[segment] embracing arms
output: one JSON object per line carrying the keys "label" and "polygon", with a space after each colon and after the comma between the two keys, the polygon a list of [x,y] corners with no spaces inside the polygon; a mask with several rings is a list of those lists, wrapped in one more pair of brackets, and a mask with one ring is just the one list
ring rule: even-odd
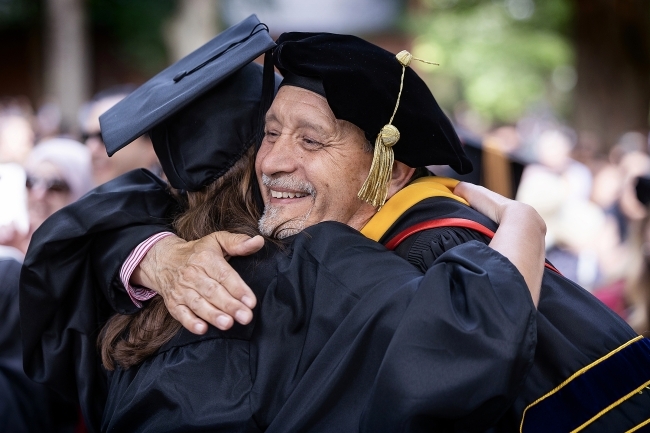
{"label": "embracing arms", "polygon": [[[246,255],[258,250],[262,244],[261,238],[249,238],[221,232],[206,237],[198,241],[187,243],[176,237],[169,237],[155,245],[136,269],[131,281],[149,288],[161,294],[172,315],[189,330],[196,333],[203,333],[207,329],[204,320],[222,329],[227,329],[234,323],[233,318],[240,323],[248,323],[255,301],[253,295],[224,259],[229,255]],[[539,215],[529,206],[506,198],[479,186],[461,182],[453,192],[468,200],[474,208],[500,225],[489,246],[510,260],[524,277],[534,302],[537,306],[544,266],[544,244],[545,224]]]}

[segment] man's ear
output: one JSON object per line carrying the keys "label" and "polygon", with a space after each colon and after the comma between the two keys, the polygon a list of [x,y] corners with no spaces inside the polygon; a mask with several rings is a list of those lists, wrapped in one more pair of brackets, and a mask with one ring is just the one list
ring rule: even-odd
{"label": "man's ear", "polygon": [[389,200],[393,195],[406,186],[412,177],[415,171],[415,168],[412,168],[398,161],[394,161],[393,166],[392,173],[392,177],[389,186],[387,197]]}

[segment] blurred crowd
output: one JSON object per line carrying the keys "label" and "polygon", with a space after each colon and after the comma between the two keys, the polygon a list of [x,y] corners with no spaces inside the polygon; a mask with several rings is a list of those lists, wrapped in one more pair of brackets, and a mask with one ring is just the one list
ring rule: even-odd
{"label": "blurred crowd", "polygon": [[650,176],[649,137],[634,130],[623,134],[607,153],[601,150],[607,147],[596,136],[587,132],[578,133],[550,118],[538,115],[521,119],[516,125],[501,127],[487,133],[482,140],[500,153],[507,161],[516,161],[525,167],[513,192],[516,199],[531,205],[542,215],[547,225],[547,258],[565,276],[591,292],[626,320],[637,332],[648,335],[650,331],[648,316],[650,297],[650,218],[647,206],[638,199],[636,186],[639,178]]}
{"label": "blurred crowd", "polygon": [[94,187],[110,180],[128,171],[141,167],[159,172],[157,160],[149,139],[145,135],[111,158],[107,156],[100,132],[99,116],[119,101],[133,89],[129,86],[119,86],[99,93],[84,105],[79,112],[76,134],[64,134],[60,129],[60,117],[55,106],[46,105],[34,112],[27,100],[15,99],[0,101],[0,194],[3,204],[0,214],[0,253],[20,260],[26,251],[32,234],[47,217],[66,205],[76,200]]}

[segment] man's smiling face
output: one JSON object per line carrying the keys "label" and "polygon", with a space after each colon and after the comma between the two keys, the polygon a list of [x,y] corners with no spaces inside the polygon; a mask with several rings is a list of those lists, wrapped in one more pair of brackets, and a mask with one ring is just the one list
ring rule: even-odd
{"label": "man's smiling face", "polygon": [[261,233],[282,238],[292,235],[307,227],[322,221],[338,221],[357,229],[361,228],[376,211],[373,207],[357,198],[357,194],[368,174],[373,154],[363,132],[351,123],[336,119],[325,98],[313,92],[293,86],[282,86],[266,115],[265,136],[256,158],[256,172],[265,205],[264,214],[258,223]]}

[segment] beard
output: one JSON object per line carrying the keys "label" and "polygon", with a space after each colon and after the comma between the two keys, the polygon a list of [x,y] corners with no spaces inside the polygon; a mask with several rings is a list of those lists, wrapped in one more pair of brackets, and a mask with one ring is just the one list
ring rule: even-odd
{"label": "beard", "polygon": [[311,208],[305,216],[286,220],[284,220],[279,216],[280,210],[278,206],[266,205],[263,214],[258,223],[259,230],[262,235],[279,239],[283,239],[298,233],[304,229],[306,220],[311,212]]}
{"label": "beard", "polygon": [[[258,229],[262,235],[279,239],[283,239],[296,234],[303,230],[312,211],[313,205],[309,209],[304,215],[287,219],[280,215],[281,206],[273,205],[267,202],[264,209],[263,214],[258,223]],[[312,197],[312,204],[314,203],[316,195],[315,189],[310,183],[296,180],[290,176],[285,176],[273,179],[263,174],[262,177],[262,183],[268,187],[278,187],[290,189],[308,194]]]}

